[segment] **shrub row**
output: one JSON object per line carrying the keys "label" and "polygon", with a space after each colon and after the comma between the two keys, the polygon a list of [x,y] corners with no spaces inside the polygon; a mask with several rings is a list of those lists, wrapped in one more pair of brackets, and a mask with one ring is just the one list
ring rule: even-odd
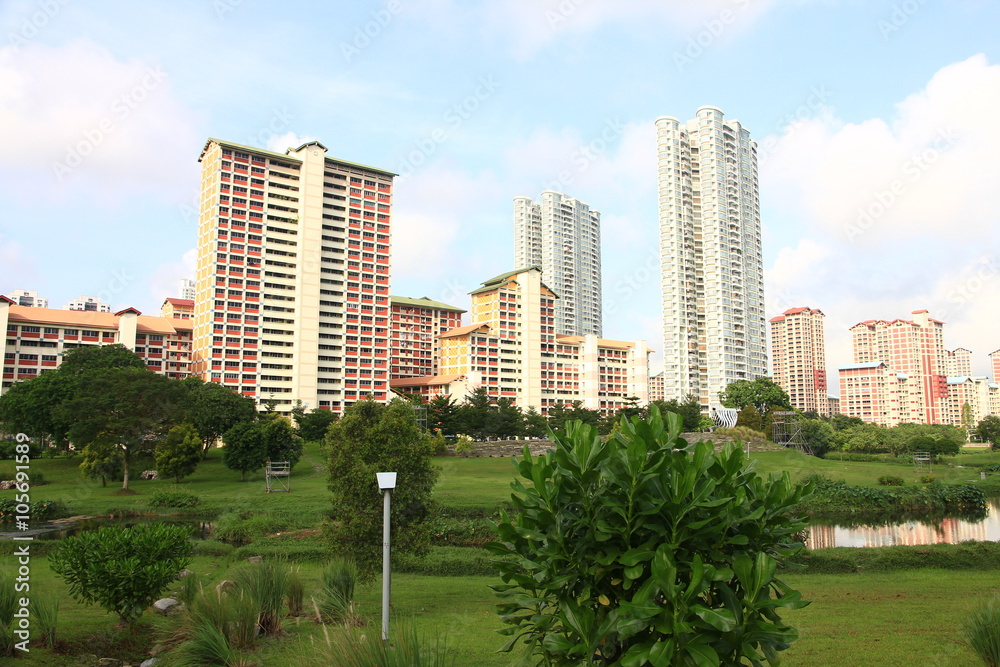
{"label": "shrub row", "polygon": [[888,516],[910,512],[941,512],[983,517],[987,511],[987,497],[981,487],[972,484],[944,485],[936,483],[921,487],[914,486],[906,487],[882,488],[862,486],[851,486],[842,481],[836,481],[821,475],[812,475],[803,480],[814,484],[817,493],[800,504],[796,509],[812,516],[847,516],[861,514],[872,514]]}
{"label": "shrub row", "polygon": [[[28,514],[32,520],[45,520],[64,516],[66,512],[66,506],[61,501],[55,500],[37,500],[29,504],[29,510]],[[14,498],[2,498],[0,501],[0,522],[8,521],[12,521],[18,513],[16,510],[18,504]]]}
{"label": "shrub row", "polygon": [[184,492],[175,492],[161,491],[153,494],[148,501],[149,507],[170,508],[187,508],[197,506],[200,502],[199,496]]}
{"label": "shrub row", "polygon": [[405,573],[433,576],[499,576],[499,570],[491,562],[496,558],[483,549],[477,548],[447,547],[432,547],[429,553],[424,557],[420,558],[409,556],[402,557],[394,566],[394,571]]}
{"label": "shrub row", "polygon": [[436,546],[471,547],[480,547],[486,542],[496,539],[496,533],[489,519],[484,517],[461,517],[441,515],[432,517],[430,523],[433,531],[432,544]]}
{"label": "shrub row", "polygon": [[820,573],[839,574],[859,571],[887,571],[909,569],[934,568],[954,570],[969,569],[987,570],[1000,568],[1000,543],[968,541],[956,545],[942,544],[919,546],[892,546],[873,548],[840,547],[803,552],[792,561],[806,566],[805,573]]}

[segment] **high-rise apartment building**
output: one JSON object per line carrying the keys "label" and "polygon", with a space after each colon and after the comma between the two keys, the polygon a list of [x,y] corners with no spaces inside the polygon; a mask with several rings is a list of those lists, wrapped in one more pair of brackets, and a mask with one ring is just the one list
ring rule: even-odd
{"label": "high-rise apartment building", "polygon": [[964,348],[958,348],[954,350],[945,352],[945,375],[949,377],[962,376],[972,376],[972,352]]}
{"label": "high-rise apartment building", "polygon": [[440,335],[461,325],[462,314],[465,310],[424,297],[416,298],[393,296],[389,298],[391,304],[390,339],[390,380],[437,375],[440,355]]}
{"label": "high-rise apartment building", "polygon": [[719,405],[718,394],[732,381],[765,376],[767,363],[760,215],[758,195],[757,148],[748,131],[737,120],[728,121],[721,110],[708,106],[698,109],[696,118],[684,124],[673,116],[656,119],[657,134],[663,348],[666,398],[682,399],[691,394],[698,396],[704,408]]}
{"label": "high-rise apartment building", "polygon": [[[854,364],[840,367],[841,410],[845,415],[854,416],[883,425],[895,425],[899,423],[941,423],[946,421],[944,402],[948,394],[946,367],[947,354],[943,342],[943,322],[930,317],[927,310],[913,311],[913,320],[870,320],[859,323],[851,328]],[[855,377],[864,368],[879,375],[878,380],[859,380]],[[868,405],[880,407],[868,410]]]}
{"label": "high-rise apartment building", "polygon": [[196,297],[196,284],[194,280],[183,278],[179,280],[179,298],[193,301]]}
{"label": "high-rise apartment building", "polygon": [[558,297],[555,306],[555,333],[565,335],[602,335],[602,309],[600,213],[581,201],[555,191],[543,191],[540,202],[536,202],[527,197],[519,197],[514,199],[514,265],[521,268],[536,266],[542,269],[542,278]]}
{"label": "high-rise apartment building", "polygon": [[533,407],[544,414],[552,407],[581,401],[583,406],[609,414],[631,403],[628,399],[635,397],[641,406],[647,402],[649,350],[644,341],[623,341],[600,339],[596,335],[580,336],[561,335],[554,332],[556,294],[541,281],[540,269],[534,267],[509,272],[490,279],[472,293],[471,323],[440,334],[440,359],[436,376],[392,380],[392,389],[425,396],[448,395],[459,401],[470,391],[481,387],[493,398],[508,398],[523,409]]}
{"label": "high-rise apartment building", "polygon": [[388,392],[390,244],[393,173],[329,157],[325,145],[313,140],[283,154],[209,138],[201,154],[202,178],[194,323],[194,372],[261,401],[274,401],[279,411],[288,411],[295,401],[337,412],[367,396],[385,402]]}
{"label": "high-rise apartment building", "polygon": [[6,295],[18,306],[48,308],[48,299],[37,296],[37,291],[16,289]]}
{"label": "high-rise apartment building", "polygon": [[807,307],[787,309],[783,314],[771,319],[771,349],[772,377],[789,395],[792,407],[804,411],[814,411],[821,414],[828,414],[829,407],[826,368],[824,330],[823,325],[824,315],[820,310]]}
{"label": "high-rise apartment building", "polygon": [[994,383],[1000,385],[1000,348],[988,355],[990,359],[990,363],[992,375],[992,379]]}
{"label": "high-rise apartment building", "polygon": [[111,312],[111,306],[105,303],[98,297],[94,297],[82,295],[65,306],[65,310],[93,312],[102,312],[106,313]]}
{"label": "high-rise apartment building", "polygon": [[665,391],[664,374],[661,370],[661,372],[649,376],[648,389],[648,402],[661,401],[665,400]]}

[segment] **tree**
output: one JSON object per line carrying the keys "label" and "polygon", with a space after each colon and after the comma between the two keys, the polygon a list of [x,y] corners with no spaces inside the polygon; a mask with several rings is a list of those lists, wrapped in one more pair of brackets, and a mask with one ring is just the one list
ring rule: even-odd
{"label": "tree", "polygon": [[123,489],[128,491],[130,464],[136,455],[151,450],[156,442],[180,419],[180,384],[145,368],[123,367],[81,372],[76,380],[73,397],[56,408],[57,417],[70,424],[67,434],[77,446],[88,446],[95,443],[105,446],[111,445],[121,449],[123,460]]}
{"label": "tree", "polygon": [[469,435],[478,440],[484,440],[488,435],[490,413],[493,408],[493,401],[484,387],[479,387],[469,394],[458,410],[458,419],[462,432]]}
{"label": "tree", "polygon": [[835,433],[830,424],[823,420],[819,419],[814,419],[800,418],[799,422],[804,443],[808,445],[814,456],[823,457],[830,448]]}
{"label": "tree", "polygon": [[667,412],[671,412],[681,416],[683,423],[683,427],[686,432],[694,432],[700,429],[702,417],[700,399],[695,395],[689,395],[683,402],[673,399],[666,401],[655,401],[651,404],[655,404],[662,414]]}
{"label": "tree", "polygon": [[257,420],[258,414],[253,399],[243,396],[216,382],[203,382],[200,378],[192,377],[183,381],[186,391],[184,402],[185,419],[195,427],[202,442],[201,459],[205,459],[209,451],[222,436],[226,432],[237,424]]}
{"label": "tree", "polygon": [[522,435],[524,428],[524,420],[520,409],[514,404],[513,400],[507,397],[500,397],[496,402],[494,408],[487,413],[486,432],[490,437],[505,438],[510,438]]}
{"label": "tree", "polygon": [[302,454],[302,441],[296,434],[289,421],[284,418],[279,418],[260,422],[256,424],[261,430],[261,440],[263,444],[265,455],[265,461],[288,461],[290,469],[296,465]]}
{"label": "tree", "polygon": [[241,481],[246,481],[247,473],[257,471],[263,467],[267,458],[267,447],[265,443],[263,426],[265,422],[242,422],[233,427],[223,435],[223,463],[227,468],[241,473]]}
{"label": "tree", "polygon": [[332,493],[332,508],[327,531],[334,549],[338,554],[354,559],[363,578],[370,578],[379,569],[382,547],[382,501],[376,478],[376,472],[397,472],[396,488],[391,495],[392,557],[408,554],[422,555],[427,552],[432,531],[429,522],[432,490],[439,472],[431,463],[432,447],[416,425],[411,408],[405,401],[397,400],[388,405],[366,400],[352,405],[327,433],[326,443],[329,454],[329,488]]}
{"label": "tree", "polygon": [[63,361],[55,371],[59,374],[67,377],[80,375],[84,373],[101,370],[117,370],[129,368],[139,370],[148,370],[146,363],[133,351],[121,344],[95,346],[84,346],[71,349],[64,354]]}
{"label": "tree", "polygon": [[977,436],[984,442],[989,442],[993,451],[1000,450],[1000,416],[990,415],[981,420],[976,428]]}
{"label": "tree", "polygon": [[531,438],[544,438],[547,434],[547,421],[544,415],[542,415],[531,405],[524,414],[524,435]]}
{"label": "tree", "polygon": [[776,383],[770,377],[759,377],[752,381],[744,380],[738,380],[731,383],[718,395],[724,407],[740,409],[752,404],[762,416],[767,411],[769,405],[785,410],[792,410],[789,395]]}
{"label": "tree", "polygon": [[114,445],[109,443],[93,442],[82,449],[83,460],[80,466],[81,473],[85,478],[100,479],[102,487],[106,487],[108,479],[122,475],[123,456],[121,450]]}
{"label": "tree", "polygon": [[190,559],[192,546],[188,539],[190,532],[189,528],[161,523],[143,523],[130,527],[107,527],[63,539],[49,558],[52,571],[68,585],[70,594],[74,599],[87,604],[98,604],[109,612],[118,614],[121,626],[131,624],[174,581]]}
{"label": "tree", "polygon": [[456,402],[452,400],[450,395],[439,395],[427,402],[428,422],[428,429],[432,432],[439,431],[444,435],[454,435],[458,433],[459,410]]}
{"label": "tree", "polygon": [[[760,413],[752,403],[740,409],[737,419],[736,425],[746,427],[758,432],[763,432],[763,420]],[[770,436],[771,434],[765,433],[765,436]]]}
{"label": "tree", "polygon": [[164,439],[155,448],[155,464],[157,472],[162,478],[174,478],[177,483],[195,471],[199,462],[202,448],[202,441],[196,429],[189,424],[181,424],[170,429]]}
{"label": "tree", "polygon": [[969,432],[975,427],[975,423],[972,408],[969,402],[965,402],[962,406],[961,411],[961,420],[962,428]]}
{"label": "tree", "polygon": [[304,441],[311,442],[320,441],[324,438],[329,425],[336,421],[336,414],[330,411],[316,408],[302,417],[298,424],[298,433],[300,438]]}
{"label": "tree", "polygon": [[838,413],[832,417],[831,424],[835,431],[842,431],[851,427],[864,425],[865,423],[860,417],[850,417],[846,415]]}
{"label": "tree", "polygon": [[58,374],[58,369],[46,372],[34,378],[14,383],[0,398],[0,417],[4,430],[12,434],[22,432],[34,437],[43,438],[49,437],[57,444],[64,443],[68,444],[67,435],[69,424],[57,417],[56,408],[72,396],[72,382],[65,376]]}
{"label": "tree", "polygon": [[807,521],[788,514],[809,492],[791,482],[787,473],[758,477],[739,448],[728,444],[719,454],[709,442],[688,444],[680,438],[681,418],[673,413],[663,419],[654,405],[647,420],[622,421],[615,436],[604,442],[594,428],[575,421],[567,425],[566,435],[556,437],[556,450],[535,458],[526,450],[516,467],[520,479],[512,483],[514,516],[501,511],[496,540],[485,547],[500,558],[496,563],[504,583],[493,587],[503,602],[497,609],[512,639],[502,650],[509,650],[522,641],[539,664],[708,665],[776,662],[776,652],[788,647],[798,634],[778,617],[779,609],[804,607],[799,594],[776,577],[778,566],[803,547],[794,540]]}

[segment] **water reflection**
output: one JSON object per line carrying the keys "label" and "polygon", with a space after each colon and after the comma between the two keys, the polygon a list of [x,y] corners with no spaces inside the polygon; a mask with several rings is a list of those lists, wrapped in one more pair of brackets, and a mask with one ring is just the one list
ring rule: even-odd
{"label": "water reflection", "polygon": [[29,536],[36,540],[57,540],[76,535],[82,532],[108,526],[132,526],[141,523],[156,522],[190,526],[192,530],[191,538],[199,540],[208,539],[214,524],[203,519],[185,518],[146,518],[128,517],[119,519],[97,518],[87,518],[75,521],[65,522],[32,522],[28,531],[10,531],[10,524],[0,524],[0,540],[5,540]]}
{"label": "water reflection", "polygon": [[843,526],[814,524],[810,526],[810,536],[806,543],[807,548],[814,549],[833,547],[875,547],[901,545],[924,545],[942,543],[956,544],[967,540],[986,541],[1000,541],[1000,498],[991,498],[989,502],[989,512],[985,519],[971,520],[959,518],[947,518],[931,520],[913,520],[886,525]]}

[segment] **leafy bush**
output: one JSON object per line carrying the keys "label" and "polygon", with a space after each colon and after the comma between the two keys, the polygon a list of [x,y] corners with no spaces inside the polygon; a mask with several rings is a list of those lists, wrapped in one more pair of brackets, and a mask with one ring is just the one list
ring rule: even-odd
{"label": "leafy bush", "polygon": [[484,517],[456,517],[445,515],[437,515],[429,522],[433,533],[432,544],[436,546],[481,547],[487,542],[495,538],[494,522]]}
{"label": "leafy bush", "polygon": [[767,441],[771,440],[763,432],[744,426],[737,426],[733,427],[724,427],[715,429],[714,433],[742,442]]}
{"label": "leafy bush", "polygon": [[200,504],[200,499],[196,495],[184,492],[175,492],[161,491],[153,494],[148,501],[149,506],[161,508],[185,508],[194,507]]}
{"label": "leafy bush", "polygon": [[457,439],[455,447],[455,454],[462,456],[467,456],[474,451],[472,440],[466,436],[462,435]]}
{"label": "leafy bush", "polygon": [[[16,448],[19,443],[14,438],[9,439],[4,439],[0,440],[0,460],[13,460],[17,454]],[[41,457],[46,448],[30,440],[25,443],[28,449],[28,455],[30,459],[35,459]]]}
{"label": "leafy bush", "polygon": [[969,542],[958,544],[940,544],[913,546],[890,546],[874,548],[837,547],[803,552],[794,558],[794,562],[806,566],[807,573],[830,574],[856,573],[859,568],[864,571],[879,572],[911,569],[978,570],[992,570],[1000,568],[1000,543],[990,542]]}
{"label": "leafy bush", "polygon": [[512,485],[518,515],[510,519],[504,511],[497,527],[499,541],[486,545],[492,553],[515,559],[497,561],[504,584],[493,587],[504,602],[497,609],[507,627],[501,632],[514,637],[502,650],[510,651],[519,641],[527,644],[529,655],[547,664],[580,664],[596,658],[625,665],[660,664],[741,664],[744,660],[773,662],[798,634],[779,619],[778,609],[804,607],[799,594],[776,577],[777,567],[802,548],[793,537],[805,527],[805,521],[788,515],[808,491],[791,483],[788,473],[759,477],[738,447],[728,445],[718,454],[709,442],[688,444],[679,438],[681,420],[671,413],[663,420],[655,406],[648,420],[624,422],[615,437],[604,443],[593,428],[578,421],[568,424],[565,436],[557,436],[555,451],[533,459],[527,448],[516,470],[531,486],[516,480]]}
{"label": "leafy bush", "polygon": [[[32,520],[43,520],[60,517],[66,514],[66,507],[61,501],[55,500],[38,500],[29,504],[29,510],[28,514]],[[19,505],[14,498],[2,498],[0,501],[0,521],[9,521],[13,520],[15,516],[19,514],[16,509]]]}
{"label": "leafy bush", "polygon": [[250,510],[239,513],[231,512],[223,514],[217,519],[212,533],[216,539],[238,546],[245,545],[266,535],[283,531],[296,526],[296,522],[284,515],[257,510]]}
{"label": "leafy bush", "polygon": [[931,475],[922,475],[920,478],[920,482],[926,484],[932,483],[935,482],[935,477]]}
{"label": "leafy bush", "polygon": [[966,620],[963,625],[963,634],[967,645],[971,647],[987,667],[995,667],[1000,664],[1000,609],[1000,596],[995,596],[976,608]]}
{"label": "leafy bush", "polygon": [[987,496],[979,486],[971,484],[945,485],[934,483],[924,487],[917,486],[885,488],[847,485],[844,481],[835,481],[823,475],[811,475],[804,478],[802,482],[811,484],[815,489],[814,495],[799,505],[798,510],[814,516],[834,516],[848,514],[854,517],[873,516],[883,519],[911,512],[932,512],[962,514],[971,517],[985,517],[988,510]]}
{"label": "leafy bush", "polygon": [[903,486],[905,482],[901,477],[893,475],[881,475],[878,479],[878,484],[882,486]]}
{"label": "leafy bush", "polygon": [[164,439],[156,445],[155,454],[155,467],[160,476],[164,478],[172,478],[179,483],[181,479],[194,473],[201,459],[202,442],[198,432],[191,424],[181,424],[171,428]]}
{"label": "leafy bush", "polygon": [[108,611],[118,614],[122,624],[131,624],[170,585],[188,562],[192,549],[188,538],[190,531],[187,527],[158,523],[144,523],[129,528],[107,527],[66,538],[49,558],[52,571],[68,585],[70,594],[75,600],[90,604],[97,603]]}

